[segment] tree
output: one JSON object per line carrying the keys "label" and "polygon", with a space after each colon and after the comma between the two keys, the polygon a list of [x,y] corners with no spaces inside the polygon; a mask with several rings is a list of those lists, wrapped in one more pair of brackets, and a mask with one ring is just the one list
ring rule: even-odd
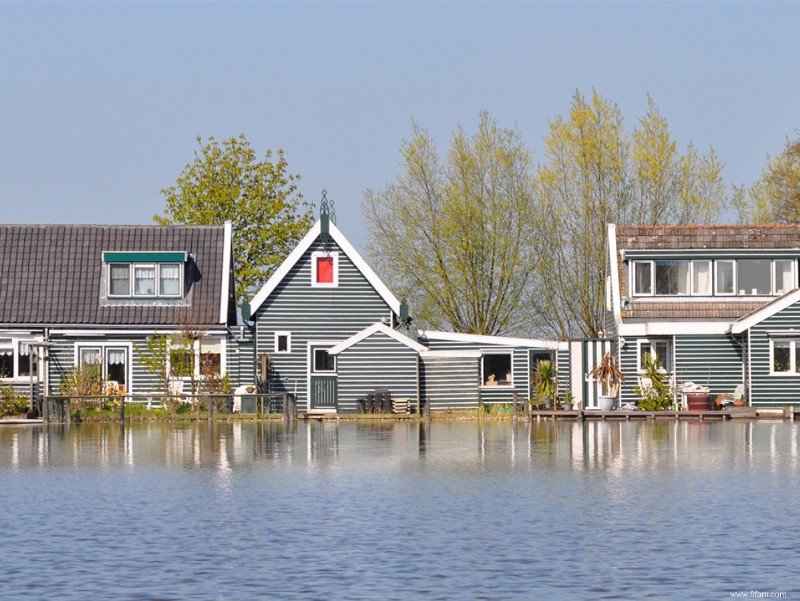
{"label": "tree", "polygon": [[251,295],[260,288],[306,232],[312,223],[311,207],[303,201],[296,184],[299,176],[287,172],[288,166],[282,150],[278,150],[274,162],[272,150],[267,150],[264,159],[260,161],[244,134],[219,142],[212,135],[206,144],[198,135],[194,160],[186,165],[174,185],[160,190],[166,201],[165,215],[153,215],[158,224],[219,224],[231,219],[234,235],[234,256],[237,282],[236,291],[238,297]]}
{"label": "tree", "polygon": [[766,164],[759,179],[750,189],[750,202],[743,201],[737,204],[742,222],[759,224],[770,223],[800,223],[800,138],[793,141],[787,140],[784,149],[774,159],[767,155]]}
{"label": "tree", "polygon": [[386,281],[411,302],[417,319],[426,325],[461,332],[492,335],[505,332],[514,327],[533,266],[530,239],[532,215],[531,157],[516,131],[500,128],[487,112],[482,112],[476,135],[469,137],[459,125],[453,135],[450,149],[445,162],[439,159],[436,145],[429,132],[413,121],[411,137],[400,145],[404,172],[382,191],[366,190],[362,210],[368,228],[368,250],[371,260]]}
{"label": "tree", "polygon": [[537,253],[536,279],[529,307],[533,329],[542,335],[563,339],[580,336],[596,337],[603,329],[605,299],[607,224],[612,223],[623,225],[706,224],[717,221],[726,206],[726,185],[721,176],[723,166],[712,149],[706,156],[699,156],[692,144],[682,156],[669,131],[668,125],[652,99],[648,98],[648,110],[630,137],[625,130],[620,108],[594,91],[588,101],[579,91],[574,95],[567,117],[556,117],[551,123],[545,141],[545,162],[536,169],[537,219],[535,240]]}

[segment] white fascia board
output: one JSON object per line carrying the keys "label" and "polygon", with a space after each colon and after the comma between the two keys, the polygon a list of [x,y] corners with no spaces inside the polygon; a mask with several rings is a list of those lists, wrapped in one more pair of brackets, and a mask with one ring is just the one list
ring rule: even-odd
{"label": "white fascia board", "polygon": [[229,295],[230,291],[231,271],[233,269],[232,258],[232,223],[229,219],[224,222],[224,236],[223,259],[222,280],[220,304],[220,314],[219,323],[227,323]]}
{"label": "white fascia board", "polygon": [[[400,314],[400,303],[345,237],[334,223],[330,221],[329,228],[330,235],[339,247],[371,284],[376,291],[384,300],[395,314]],[[251,303],[251,314],[255,314],[258,309],[310,247],[319,236],[321,232],[320,220],[314,225],[262,288],[254,297]]]}
{"label": "white fascia board", "polygon": [[657,336],[690,335],[716,335],[729,333],[730,321],[719,321],[715,322],[703,321],[665,321],[663,322],[631,323],[622,324],[619,328],[617,335],[621,337],[630,336]]}
{"label": "white fascia board", "polygon": [[620,282],[618,266],[619,262],[617,256],[616,225],[612,223],[608,225],[608,253],[609,267],[611,279],[611,289],[612,307],[615,323],[618,329],[622,323],[621,313]]}
{"label": "white fascia board", "polygon": [[479,351],[453,350],[447,350],[435,351],[429,350],[428,352],[420,355],[420,356],[423,361],[431,359],[444,358],[478,358],[482,357],[482,353]]}
{"label": "white fascia board", "polygon": [[392,338],[410,348],[422,354],[429,352],[428,348],[414,341],[401,333],[396,331],[381,323],[376,323],[370,326],[338,344],[329,350],[329,354],[336,355],[371,336],[376,333],[381,333]]}
{"label": "white fascia board", "polygon": [[730,333],[735,334],[740,334],[748,330],[762,321],[791,306],[800,300],[800,289],[795,289],[778,298],[757,310],[747,315],[732,323],[730,329]]}
{"label": "white fascia board", "polygon": [[[166,329],[157,329],[150,326],[146,326],[141,329],[135,330],[129,329],[125,330],[119,329],[49,329],[49,336],[99,337],[110,335],[146,335],[157,334],[170,335],[174,334],[178,335],[182,333],[181,329],[170,328]],[[228,332],[227,328],[222,327],[220,328],[211,328],[206,331],[206,335],[213,336],[225,336]]]}
{"label": "white fascia board", "polygon": [[514,347],[520,347],[541,348],[549,350],[567,350],[568,346],[567,342],[554,341],[496,336],[480,335],[435,331],[427,331],[422,330],[418,331],[418,336],[433,340],[498,345]]}

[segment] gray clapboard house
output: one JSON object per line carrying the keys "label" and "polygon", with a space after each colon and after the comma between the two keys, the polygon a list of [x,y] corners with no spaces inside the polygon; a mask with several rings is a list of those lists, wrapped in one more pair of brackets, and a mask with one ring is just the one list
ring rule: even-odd
{"label": "gray clapboard house", "polygon": [[555,361],[559,374],[559,390],[563,392],[568,388],[566,377],[569,371],[569,356],[567,343],[532,339],[433,331],[420,331],[417,339],[431,351],[422,357],[422,378],[423,396],[430,401],[432,408],[454,408],[469,409],[478,406],[479,401],[487,405],[511,403],[515,394],[519,401],[534,398],[533,373],[539,360],[546,359]]}
{"label": "gray clapboard house", "polygon": [[230,223],[216,226],[60,225],[0,225],[0,385],[12,386],[19,392],[56,392],[63,373],[86,364],[96,365],[106,385],[123,394],[146,394],[158,389],[154,376],[143,367],[140,354],[148,336],[154,333],[177,333],[186,323],[206,335],[194,345],[196,370],[201,362],[222,375],[238,356],[231,342],[231,327],[236,324],[235,295]]}
{"label": "gray clapboard house", "polygon": [[757,407],[800,402],[800,293],[798,289],[798,263],[800,259],[800,225],[618,227],[612,224],[608,227],[609,281],[606,335],[615,341],[619,363],[627,379],[620,392],[622,401],[637,401],[633,388],[640,380],[643,356],[650,354],[660,359],[674,387],[689,382],[710,388],[711,395],[731,394],[742,384],[749,402]]}
{"label": "gray clapboard house", "polygon": [[[347,340],[379,323],[392,332],[399,324],[401,304],[349,242],[333,222],[323,215],[279,267],[249,304],[255,326],[256,352],[260,358],[268,357],[270,393],[293,393],[299,410],[314,412],[354,411],[356,396],[379,382],[397,396],[401,389],[409,398],[417,380],[407,365],[410,354],[416,355],[415,342],[402,340],[380,329],[372,331],[362,339]],[[368,361],[358,359],[362,350],[371,356]]]}

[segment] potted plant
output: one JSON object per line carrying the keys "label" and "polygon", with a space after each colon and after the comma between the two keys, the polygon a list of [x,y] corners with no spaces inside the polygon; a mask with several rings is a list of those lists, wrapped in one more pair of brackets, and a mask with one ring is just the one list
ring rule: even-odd
{"label": "potted plant", "polygon": [[564,410],[569,411],[573,410],[574,406],[574,400],[575,400],[574,396],[570,390],[566,390],[562,395],[560,401],[561,405]]}
{"label": "potted plant", "polygon": [[[673,402],[673,390],[669,383],[667,375],[660,360],[647,353],[643,358],[643,374],[640,385],[634,387],[634,392],[640,396],[638,406],[640,410],[649,411],[660,411],[669,409]],[[704,392],[704,396],[708,404],[708,410],[710,410],[710,397]]]}
{"label": "potted plant", "polygon": [[592,370],[589,374],[590,378],[595,381],[600,381],[603,385],[604,395],[599,396],[598,403],[601,410],[608,411],[614,409],[620,385],[624,380],[624,376],[621,371],[617,368],[616,359],[610,352],[607,352],[602,359]]}
{"label": "potted plant", "polygon": [[534,378],[536,395],[539,401],[544,400],[546,408],[551,408],[557,392],[557,374],[555,365],[552,360],[547,359],[545,360],[540,360],[537,364]]}

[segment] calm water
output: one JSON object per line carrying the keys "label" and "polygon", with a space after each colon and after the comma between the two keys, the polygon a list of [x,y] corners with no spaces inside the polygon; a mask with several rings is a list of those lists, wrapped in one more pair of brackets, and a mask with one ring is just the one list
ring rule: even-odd
{"label": "calm water", "polygon": [[781,591],[800,599],[800,443],[795,423],[761,422],[738,423],[519,423],[458,423],[363,425],[341,423],[183,425],[103,426],[0,427],[0,554],[3,564],[0,599],[495,599],[727,599],[733,591]]}

